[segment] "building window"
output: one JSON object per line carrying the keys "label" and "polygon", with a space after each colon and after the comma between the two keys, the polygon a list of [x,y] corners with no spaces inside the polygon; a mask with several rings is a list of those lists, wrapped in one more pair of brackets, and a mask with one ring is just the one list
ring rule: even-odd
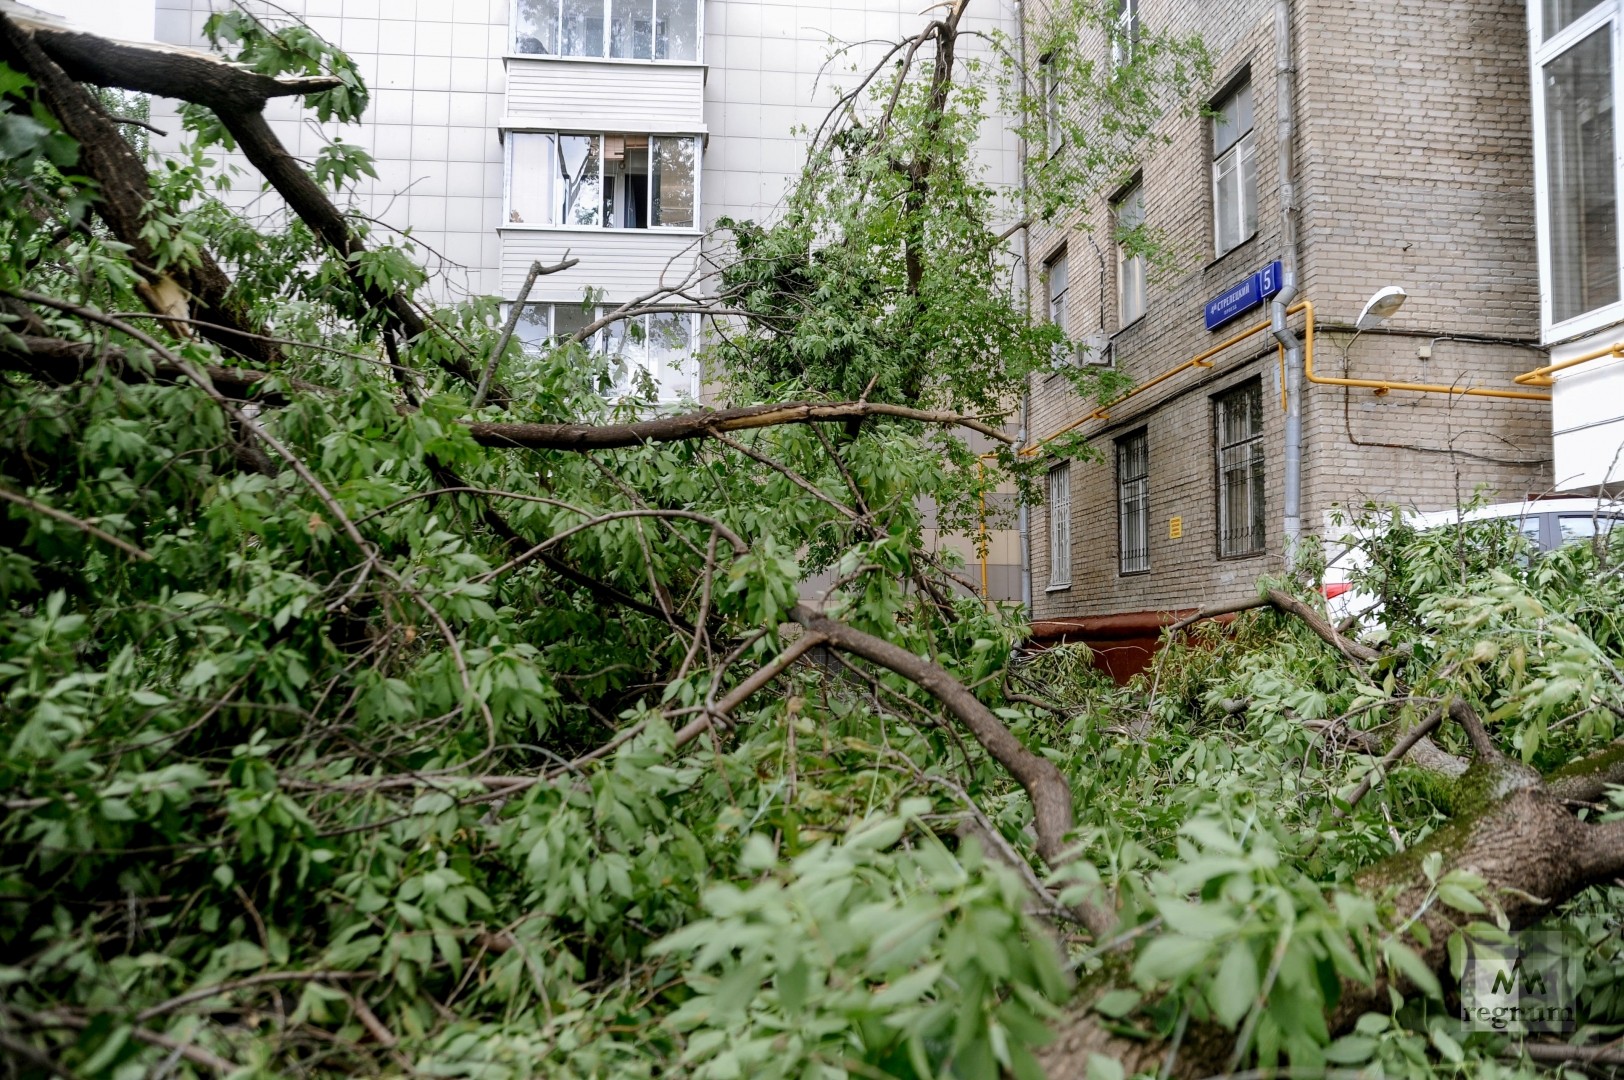
{"label": "building window", "polygon": [[1612,26],[1606,24],[1541,66],[1544,114],[1550,321],[1558,324],[1620,300],[1617,174],[1614,137]]}
{"label": "building window", "polygon": [[1119,307],[1119,326],[1125,327],[1139,319],[1145,313],[1146,295],[1146,261],[1137,231],[1144,223],[1145,217],[1141,184],[1137,183],[1113,204],[1113,213],[1116,228],[1117,280]]}
{"label": "building window", "polygon": [[1262,388],[1260,379],[1214,398],[1217,436],[1217,481],[1219,540],[1220,557],[1255,555],[1265,550],[1264,455],[1262,423]]}
{"label": "building window", "polygon": [[1212,174],[1215,248],[1220,257],[1255,234],[1257,221],[1257,179],[1253,127],[1253,99],[1251,86],[1248,82],[1214,104],[1212,122],[1213,156]]}
{"label": "building window", "polygon": [[[1044,264],[1044,275],[1047,293],[1046,312],[1048,321],[1059,327],[1062,333],[1066,333],[1066,310],[1069,280],[1066,252],[1062,249]],[[1051,360],[1055,367],[1065,366],[1071,353],[1064,342],[1055,344]]]}
{"label": "building window", "polygon": [[698,198],[697,139],[690,136],[508,132],[508,224],[629,229],[695,227]]}
{"label": "building window", "polygon": [[1049,513],[1050,563],[1049,588],[1059,588],[1069,586],[1071,582],[1071,512],[1069,474],[1069,463],[1060,463],[1049,470],[1047,489]]}
{"label": "building window", "polygon": [[1046,55],[1039,60],[1043,116],[1046,146],[1049,154],[1053,154],[1059,150],[1063,142],[1062,119],[1062,109],[1060,97],[1060,81],[1057,74],[1057,66],[1052,55]]}
{"label": "building window", "polygon": [[606,353],[615,360],[616,390],[623,394],[634,391],[643,372],[652,381],[658,401],[665,402],[696,399],[700,389],[694,314],[662,312],[614,323],[604,331]]}
{"label": "building window", "polygon": [[1598,5],[1598,0],[1542,0],[1542,40],[1548,40],[1581,16],[1587,14]]}
{"label": "building window", "polygon": [[1150,570],[1150,535],[1148,497],[1148,433],[1142,430],[1119,439],[1116,444],[1119,524],[1119,564],[1121,574],[1141,573]]}
{"label": "building window", "polygon": [[513,48],[516,53],[529,55],[646,60],[698,61],[700,48],[700,0],[515,0],[513,11]]}
{"label": "building window", "polygon": [[1066,307],[1068,288],[1068,274],[1066,252],[1062,250],[1044,263],[1044,273],[1047,286],[1047,320],[1064,329],[1066,325]]}
{"label": "building window", "polygon": [[1139,38],[1138,0],[1117,0],[1116,10],[1111,33],[1112,66],[1113,70],[1131,63],[1135,46]]}
{"label": "building window", "polygon": [[[585,343],[592,352],[609,358],[610,393],[618,398],[638,391],[645,372],[660,403],[697,399],[700,385],[695,314],[664,312],[618,321],[593,334]],[[525,351],[535,356],[560,345],[615,308],[569,303],[526,303],[521,310],[514,334]]]}

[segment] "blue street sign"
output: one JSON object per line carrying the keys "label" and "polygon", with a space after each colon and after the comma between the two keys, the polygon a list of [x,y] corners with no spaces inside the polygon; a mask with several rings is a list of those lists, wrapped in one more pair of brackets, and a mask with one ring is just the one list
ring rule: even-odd
{"label": "blue street sign", "polygon": [[1247,311],[1258,306],[1281,290],[1282,264],[1276,260],[1229,289],[1205,305],[1205,327],[1210,331],[1232,320]]}

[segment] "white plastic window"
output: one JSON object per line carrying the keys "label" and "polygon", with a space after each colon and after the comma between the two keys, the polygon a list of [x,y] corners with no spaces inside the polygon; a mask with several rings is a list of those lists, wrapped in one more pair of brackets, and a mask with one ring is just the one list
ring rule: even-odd
{"label": "white plastic window", "polygon": [[638,60],[698,61],[700,53],[700,0],[515,0],[512,12],[513,48],[516,53],[529,55]]}

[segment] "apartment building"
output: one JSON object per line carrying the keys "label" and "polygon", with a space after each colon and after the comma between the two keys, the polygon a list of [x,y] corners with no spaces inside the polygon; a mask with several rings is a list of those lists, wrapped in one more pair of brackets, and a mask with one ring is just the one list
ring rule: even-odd
{"label": "apartment building", "polygon": [[[320,125],[290,102],[273,102],[267,115],[284,144],[308,161],[333,137],[359,144],[373,155],[378,176],[355,184],[343,199],[386,229],[410,231],[441,299],[485,294],[516,300],[532,264],[579,260],[575,267],[537,279],[522,310],[517,334],[533,346],[586,325],[608,308],[703,275],[711,228],[722,217],[769,220],[803,165],[806,135],[889,43],[917,32],[926,17],[912,0],[285,0],[263,8],[274,18],[296,16],[353,57],[373,94],[360,126]],[[625,376],[646,370],[669,406],[703,398],[706,384],[697,356],[708,329],[697,314],[649,315],[600,333],[596,346],[623,359]],[[985,593],[996,600],[1020,597],[1020,547],[1013,529],[993,528],[986,537]],[[156,38],[175,44],[203,45],[202,22],[229,0],[157,0]],[[989,180],[1012,189],[1019,184],[1019,144],[1010,124],[988,123],[977,149]],[[1016,31],[1018,0],[975,0],[965,19],[969,55],[986,54],[988,30]],[[156,124],[173,133],[155,148],[173,153],[181,139],[173,108],[156,103]],[[977,576],[975,538],[942,536],[933,528],[927,542],[961,550]],[[274,210],[275,201],[251,186],[230,195],[245,210]]]}
{"label": "apartment building", "polygon": [[[1514,377],[1546,362],[1535,237],[1535,173],[1523,0],[1235,0],[1222,4],[1119,0],[1117,30],[1094,43],[1103,66],[1149,27],[1202,36],[1216,63],[1202,114],[1167,116],[1133,172],[1109,196],[1032,230],[1033,306],[1094,347],[1083,359],[1114,364],[1139,384],[1132,395],[1108,404],[1079,399],[1059,375],[1033,381],[1029,430],[1040,443],[1063,431],[1082,436],[1095,453],[1091,460],[1050,459],[1048,502],[1032,514],[1033,615],[1039,637],[1090,640],[1113,671],[1129,672],[1144,662],[1168,614],[1249,597],[1258,578],[1287,570],[1288,533],[1319,534],[1332,510],[1373,501],[1440,510],[1475,495],[1507,499],[1552,489],[1550,405]],[[1158,268],[1117,238],[1140,221],[1158,237],[1165,261]],[[1290,296],[1279,339],[1269,324],[1282,287]],[[1295,202],[1295,243],[1283,210]]]}
{"label": "apartment building", "polygon": [[1531,64],[1540,291],[1539,332],[1550,353],[1547,368],[1521,380],[1527,385],[1551,388],[1555,481],[1560,488],[1589,494],[1603,487],[1617,495],[1624,486],[1624,298],[1620,291],[1619,193],[1621,189],[1619,75],[1624,26],[1619,0],[1530,0],[1527,10],[1528,52]]}

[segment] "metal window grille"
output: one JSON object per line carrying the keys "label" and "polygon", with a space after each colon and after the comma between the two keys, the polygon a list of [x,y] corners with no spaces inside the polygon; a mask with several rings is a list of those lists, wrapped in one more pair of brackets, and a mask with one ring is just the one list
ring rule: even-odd
{"label": "metal window grille", "polygon": [[1071,580],[1071,518],[1069,472],[1069,463],[1061,463],[1048,472],[1048,492],[1050,555],[1050,569],[1049,582],[1051,587],[1069,585]]}
{"label": "metal window grille", "polygon": [[1148,484],[1148,438],[1144,431],[1123,438],[1117,444],[1117,469],[1118,475],[1120,572],[1125,574],[1144,572],[1150,570]]}
{"label": "metal window grille", "polygon": [[1215,407],[1218,438],[1217,465],[1219,552],[1221,556],[1249,555],[1262,552],[1265,546],[1264,451],[1262,436],[1262,388],[1260,382],[1254,382],[1216,398]]}

